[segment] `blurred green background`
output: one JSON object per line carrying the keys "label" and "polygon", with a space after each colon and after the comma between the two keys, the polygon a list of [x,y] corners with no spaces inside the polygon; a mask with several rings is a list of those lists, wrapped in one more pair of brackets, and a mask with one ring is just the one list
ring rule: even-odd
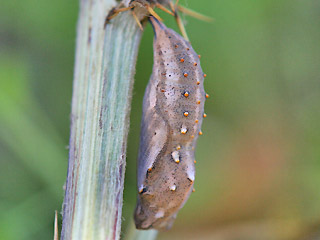
{"label": "blurred green background", "polygon": [[[185,1],[181,0],[181,4],[197,11],[213,17],[216,22],[209,24],[185,16],[187,31],[194,49],[201,55],[202,68],[207,74],[205,87],[210,96],[205,107],[208,116],[203,125],[204,134],[199,140],[196,153],[197,165],[196,190],[180,213],[172,230],[159,235],[160,239],[274,240],[291,239],[320,239],[320,217],[320,15],[320,0],[211,0]],[[78,1],[66,1],[32,0],[24,1],[2,1],[0,9],[0,234],[0,240],[31,239],[52,239],[54,210],[60,210],[63,198],[63,189],[67,168],[70,115]],[[152,69],[152,45],[153,35],[151,27],[147,26],[139,52],[131,118],[131,126],[128,146],[126,180],[124,198],[123,233],[131,221],[136,198],[135,174],[143,93]],[[172,17],[161,14],[167,26],[178,30]]]}

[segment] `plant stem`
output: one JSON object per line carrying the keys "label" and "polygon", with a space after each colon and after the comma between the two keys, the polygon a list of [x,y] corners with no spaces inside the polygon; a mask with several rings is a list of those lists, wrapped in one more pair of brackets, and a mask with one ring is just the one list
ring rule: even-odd
{"label": "plant stem", "polygon": [[127,140],[129,124],[130,107],[137,54],[142,33],[129,11],[120,14],[104,27],[105,18],[111,8],[117,4],[113,1],[81,0],[80,13],[77,31],[77,42],[72,104],[71,127],[69,162],[63,211],[63,222],[61,238],[65,240],[74,239],[119,239],[120,235],[126,153]]}

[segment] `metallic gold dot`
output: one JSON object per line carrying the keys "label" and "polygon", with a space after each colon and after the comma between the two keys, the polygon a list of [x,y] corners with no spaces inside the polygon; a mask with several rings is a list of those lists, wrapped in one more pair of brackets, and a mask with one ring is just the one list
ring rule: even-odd
{"label": "metallic gold dot", "polygon": [[193,188],[192,192],[195,192],[195,189]]}
{"label": "metallic gold dot", "polygon": [[178,45],[176,43],[175,48],[178,48]]}
{"label": "metallic gold dot", "polygon": [[200,83],[200,81],[197,81],[197,85],[201,84]]}
{"label": "metallic gold dot", "polygon": [[196,162],[198,161],[194,160],[194,164],[198,163]]}
{"label": "metallic gold dot", "polygon": [[197,103],[198,104],[200,104],[202,102],[198,100]]}
{"label": "metallic gold dot", "polygon": [[204,112],[203,117],[206,118],[207,116],[206,112],[205,114]]}
{"label": "metallic gold dot", "polygon": [[203,135],[203,132],[201,131],[200,130],[199,135]]}
{"label": "metallic gold dot", "polygon": [[185,61],[182,57],[180,60],[181,64],[182,63]]}
{"label": "metallic gold dot", "polygon": [[174,185],[170,187],[171,192],[172,191],[175,191],[176,190],[176,186]]}
{"label": "metallic gold dot", "polygon": [[181,148],[181,146],[179,145],[175,148],[178,150],[182,149]]}
{"label": "metallic gold dot", "polygon": [[189,92],[185,92],[184,95],[186,97],[190,96],[189,95]]}
{"label": "metallic gold dot", "polygon": [[197,63],[194,63],[194,66],[197,66]]}
{"label": "metallic gold dot", "polygon": [[198,58],[201,58],[201,55],[198,55]]}
{"label": "metallic gold dot", "polygon": [[180,161],[179,156],[179,152],[177,151],[173,151],[175,152],[172,152],[172,155],[171,153],[173,160],[177,163],[181,162]]}
{"label": "metallic gold dot", "polygon": [[182,128],[181,131],[182,134],[186,134],[187,133],[187,129],[186,128]]}
{"label": "metallic gold dot", "polygon": [[207,74],[202,75],[205,77],[207,77]]}
{"label": "metallic gold dot", "polygon": [[205,97],[208,98],[209,98],[209,94],[206,94]]}
{"label": "metallic gold dot", "polygon": [[196,118],[195,123],[198,123],[200,121],[197,119]]}
{"label": "metallic gold dot", "polygon": [[184,116],[186,117],[190,114],[188,112],[184,112]]}
{"label": "metallic gold dot", "polygon": [[183,74],[185,78],[186,77],[189,75],[186,73]]}
{"label": "metallic gold dot", "polygon": [[188,177],[188,179],[190,182],[194,182],[194,177]]}

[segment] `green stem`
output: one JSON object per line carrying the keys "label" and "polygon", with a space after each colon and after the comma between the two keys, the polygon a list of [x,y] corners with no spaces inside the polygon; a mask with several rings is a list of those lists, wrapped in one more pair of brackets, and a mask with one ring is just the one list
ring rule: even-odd
{"label": "green stem", "polygon": [[129,12],[120,13],[104,30],[104,20],[112,6],[116,6],[115,1],[82,0],[81,4],[78,28],[75,69],[73,90],[69,163],[63,211],[63,222],[61,239],[119,239],[120,235],[122,208],[127,139],[129,126],[130,107],[137,54],[142,32]]}

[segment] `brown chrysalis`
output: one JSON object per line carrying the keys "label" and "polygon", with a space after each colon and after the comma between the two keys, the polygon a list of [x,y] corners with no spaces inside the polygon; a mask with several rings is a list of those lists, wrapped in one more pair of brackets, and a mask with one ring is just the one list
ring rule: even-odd
{"label": "brown chrysalis", "polygon": [[143,103],[143,111],[138,162],[138,200],[135,212],[135,224],[138,229],[169,229],[172,225],[180,208],[182,208],[192,192],[195,175],[195,165],[194,150],[198,136],[202,134],[201,129],[202,120],[204,116],[204,104],[206,96],[203,85],[205,75],[200,66],[199,57],[188,42],[174,31],[168,28],[154,17],[149,17],[155,33],[154,42],[154,59],[153,72],[145,92]]}

